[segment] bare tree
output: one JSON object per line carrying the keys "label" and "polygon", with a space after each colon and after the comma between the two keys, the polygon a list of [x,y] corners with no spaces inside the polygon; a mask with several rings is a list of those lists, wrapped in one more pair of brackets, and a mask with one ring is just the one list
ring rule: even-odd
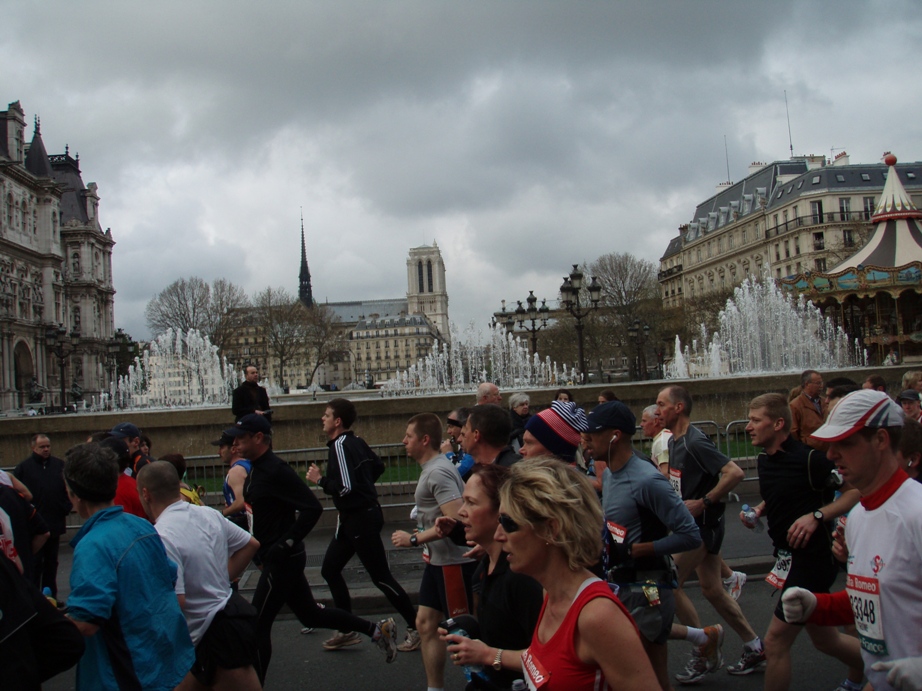
{"label": "bare tree", "polygon": [[312,368],[308,380],[308,386],[312,383],[317,370],[323,365],[346,354],[349,349],[343,330],[340,325],[340,320],[331,309],[320,303],[307,310],[306,355],[309,363]]}
{"label": "bare tree", "polygon": [[176,280],[147,303],[145,314],[148,327],[155,336],[171,328],[184,333],[193,328],[207,335],[221,353],[228,345],[235,329],[241,325],[245,308],[250,305],[244,289],[224,279],[216,279],[211,286],[198,276]]}
{"label": "bare tree", "polygon": [[278,364],[279,384],[285,386],[285,366],[304,355],[307,344],[309,329],[309,310],[295,297],[283,288],[275,288],[269,287],[255,295],[253,300],[254,310],[254,322],[265,341],[268,358],[274,358]]}

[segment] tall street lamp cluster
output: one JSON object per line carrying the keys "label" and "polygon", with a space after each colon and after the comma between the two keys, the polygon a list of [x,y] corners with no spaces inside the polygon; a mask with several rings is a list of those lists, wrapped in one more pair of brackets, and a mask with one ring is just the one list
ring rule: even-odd
{"label": "tall street lamp cluster", "polygon": [[569,275],[565,277],[560,289],[561,298],[560,304],[576,321],[576,328],[578,340],[578,351],[581,379],[581,383],[586,383],[587,377],[584,350],[584,327],[582,320],[598,307],[601,296],[602,287],[598,281],[597,277],[594,277],[586,288],[589,296],[589,305],[581,303],[581,295],[584,284],[584,275],[576,263]]}
{"label": "tall street lamp cluster", "polygon": [[46,332],[45,339],[47,350],[57,358],[59,366],[60,392],[60,401],[62,413],[66,411],[66,395],[65,364],[68,358],[78,350],[81,336],[76,330],[69,334],[64,326],[60,325],[59,327],[50,326]]}
{"label": "tall street lamp cluster", "polygon": [[512,331],[517,327],[520,331],[530,334],[532,355],[537,352],[537,335],[540,330],[547,327],[550,313],[550,309],[546,304],[546,299],[542,299],[540,308],[537,304],[537,298],[531,290],[525,301],[528,307],[524,307],[522,301],[517,301],[518,307],[513,311],[507,311],[504,299],[502,303],[502,309],[494,313],[491,326],[502,326],[508,331]]}
{"label": "tall street lamp cluster", "polygon": [[640,319],[635,319],[631,326],[627,329],[629,335],[634,342],[635,346],[635,367],[638,379],[644,380],[647,379],[648,372],[646,360],[645,345],[650,333],[650,326],[644,322],[642,325]]}

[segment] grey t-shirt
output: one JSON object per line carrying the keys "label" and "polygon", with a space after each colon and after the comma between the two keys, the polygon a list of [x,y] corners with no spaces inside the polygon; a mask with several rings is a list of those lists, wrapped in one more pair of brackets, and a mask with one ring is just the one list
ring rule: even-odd
{"label": "grey t-shirt", "polygon": [[[686,433],[679,439],[672,437],[669,441],[669,463],[670,481],[683,500],[701,499],[718,484],[722,468],[731,460],[718,450],[709,437],[696,427],[690,425]],[[721,501],[695,520],[699,525],[708,524],[722,516],[724,511],[724,504]]]}
{"label": "grey t-shirt", "polygon": [[[462,497],[463,483],[457,469],[443,453],[423,464],[415,494],[418,528],[421,531],[431,528],[442,514],[440,506]],[[448,537],[424,544],[424,560],[435,566],[441,566],[465,563],[473,560],[461,556],[469,549],[463,546],[455,545]]]}

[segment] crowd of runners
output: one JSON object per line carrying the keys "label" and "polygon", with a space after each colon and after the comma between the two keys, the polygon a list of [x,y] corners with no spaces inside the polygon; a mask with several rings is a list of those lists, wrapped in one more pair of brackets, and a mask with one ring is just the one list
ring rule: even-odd
{"label": "crowd of runners", "polygon": [[[759,499],[749,507],[728,509],[747,472],[692,422],[693,399],[682,385],[665,386],[638,417],[609,390],[583,407],[566,388],[534,415],[527,394],[512,394],[506,408],[495,384],[481,384],[475,405],[454,410],[444,420],[429,412],[410,417],[403,440],[407,456],[420,466],[412,517],[417,529],[393,531],[392,548],[419,550],[425,564],[416,604],[390,571],[381,535],[385,523],[376,487],[386,465],[352,429],[359,415],[352,401],[334,397],[319,422],[328,440],[328,459],[300,474],[273,452],[271,409],[256,394],[235,403],[238,420],[213,442],[227,467],[222,507],[204,506],[180,454],[151,455],[152,442],[130,421],[91,435],[58,460],[46,434],[32,436],[32,454],[0,479],[0,649],[3,689],[39,689],[43,681],[77,665],[77,689],[259,689],[271,684],[272,626],[285,604],[308,630],[329,629],[323,648],[331,652],[370,640],[388,664],[401,654],[420,655],[429,691],[442,689],[451,663],[473,689],[652,689],[706,683],[720,669],[731,675],[763,674],[766,690],[798,688],[791,675],[791,646],[803,629],[817,650],[842,662],[841,676],[828,682],[836,691],[922,689],[922,601],[916,589],[922,566],[921,406],[922,372],[907,373],[894,400],[879,376],[856,382],[808,370],[795,391],[758,395],[748,404],[746,432],[756,452],[739,451],[758,480]],[[768,531],[776,564],[759,588],[779,594],[768,630],[755,632],[738,600],[748,576],[730,569],[720,555],[728,520]],[[320,571],[333,597],[329,607],[316,602],[305,574],[305,539],[322,515],[319,492],[331,497],[338,519]],[[355,555],[400,617],[374,621],[355,616],[343,570]],[[71,510],[79,516],[67,602],[57,602],[57,553]],[[251,601],[238,593],[237,579],[254,562],[259,572]],[[711,610],[698,613],[684,589],[693,574]],[[666,667],[668,653],[688,655],[683,671],[671,677]],[[638,427],[652,443],[649,457],[636,448]],[[731,634],[740,656],[725,660]]]}

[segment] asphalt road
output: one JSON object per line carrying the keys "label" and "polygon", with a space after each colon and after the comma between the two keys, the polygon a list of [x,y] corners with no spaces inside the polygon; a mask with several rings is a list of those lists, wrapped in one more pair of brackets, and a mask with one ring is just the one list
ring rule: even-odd
{"label": "asphalt road", "polygon": [[[267,679],[266,690],[359,691],[378,689],[424,691],[426,683],[419,652],[401,653],[392,665],[385,664],[381,652],[367,640],[359,645],[333,652],[323,651],[321,643],[330,633],[320,630],[308,635],[300,634],[300,624],[292,619],[278,620],[273,630],[273,657]],[[840,663],[814,650],[804,632],[796,642],[793,651],[793,682],[791,688],[798,691],[833,690],[844,679],[844,669]],[[772,589],[759,576],[751,576],[741,595],[740,603],[753,626],[760,635],[766,631],[776,602]],[[759,672],[745,677],[731,676],[721,670],[708,676],[699,686],[706,689],[742,691],[762,689],[764,675]],[[690,645],[683,642],[671,642],[670,647],[670,670],[673,675],[683,668]],[[689,592],[704,622],[715,623],[715,614],[695,586]],[[727,664],[738,660],[742,643],[732,631],[726,634],[724,649]],[[45,684],[44,691],[63,691],[74,689],[74,672],[70,671]],[[446,670],[446,691],[460,691],[465,687],[461,670],[451,667]],[[843,577],[834,589],[845,587]],[[402,635],[404,627],[397,616],[398,621]]]}

